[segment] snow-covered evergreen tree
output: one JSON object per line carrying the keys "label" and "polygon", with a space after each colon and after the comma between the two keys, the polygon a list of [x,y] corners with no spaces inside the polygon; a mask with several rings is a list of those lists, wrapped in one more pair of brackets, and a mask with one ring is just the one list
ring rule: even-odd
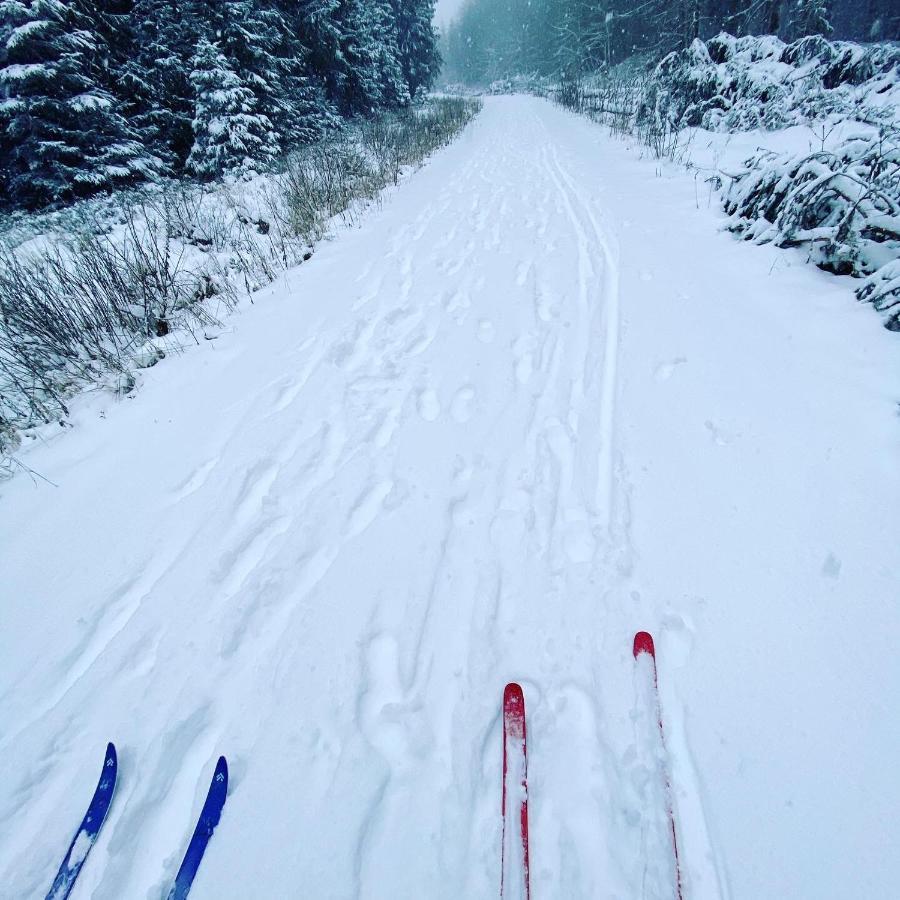
{"label": "snow-covered evergreen tree", "polygon": [[431,21],[434,0],[0,0],[0,204],[37,206],[69,199],[163,173],[176,176],[185,170],[205,176],[244,165],[245,160],[267,161],[273,154],[322,137],[343,116],[364,115],[407,104],[433,82],[439,63]]}
{"label": "snow-covered evergreen tree", "polygon": [[830,21],[831,17],[828,0],[794,0],[791,12],[790,31],[794,39],[812,35],[831,36],[833,29]]}
{"label": "snow-covered evergreen tree", "polygon": [[272,0],[227,0],[221,7],[222,20],[217,32],[219,46],[242,80],[255,96],[257,111],[271,121],[280,144],[285,149],[317,139],[335,123],[335,113],[325,98],[321,86],[305,70],[307,53],[293,34],[293,29]]}
{"label": "snow-covered evergreen tree", "polygon": [[392,14],[399,60],[404,79],[410,96],[414,97],[421,91],[426,90],[431,86],[438,74],[441,62],[437,47],[437,39],[432,22],[434,17],[434,0],[392,0]]}
{"label": "snow-covered evergreen tree", "polygon": [[371,10],[366,0],[346,0],[340,4],[338,22],[340,37],[339,53],[333,62],[337,68],[340,87],[339,102],[344,115],[370,114],[386,103],[380,65],[383,60],[378,38],[382,30],[381,12],[374,18],[370,15]]}
{"label": "snow-covered evergreen tree", "polygon": [[8,0],[2,5],[4,41],[0,85],[4,98],[0,106],[0,129],[3,133],[3,185],[13,203],[29,207],[68,200],[137,180],[155,171],[159,164],[141,143],[121,113],[121,103],[106,86],[115,80],[108,67],[112,55],[106,39],[112,28],[103,4],[80,0]]}
{"label": "snow-covered evergreen tree", "polygon": [[345,74],[345,65],[341,55],[341,29],[339,21],[340,0],[296,0],[291,4],[294,16],[288,20],[293,24],[296,37],[300,45],[304,48],[309,74],[322,85],[326,95],[331,102],[337,103],[342,92]]}
{"label": "snow-covered evergreen tree", "polygon": [[313,72],[309,62],[309,52],[289,33],[284,40],[279,58],[279,83],[281,87],[278,104],[274,113],[276,126],[281,136],[284,149],[318,140],[340,123],[337,109],[327,97],[323,81]]}
{"label": "snow-covered evergreen tree", "polygon": [[[0,194],[8,192],[11,175],[10,166],[14,144],[5,127],[2,108],[6,103],[7,89],[3,88],[0,81]],[[7,46],[12,33],[22,18],[19,12],[22,4],[3,2],[0,5],[0,72],[4,71],[8,61]]]}
{"label": "snow-covered evergreen tree", "polygon": [[216,43],[201,38],[197,45],[190,77],[195,93],[194,143],[187,161],[187,171],[201,178],[212,178],[227,172],[252,170],[258,162],[264,164],[274,159],[278,152],[278,142],[274,128],[268,117],[258,112],[256,96],[235,71]]}
{"label": "snow-covered evergreen tree", "polygon": [[166,162],[171,172],[178,172],[183,168],[193,143],[194,94],[190,78],[192,57],[203,27],[201,9],[195,0],[133,0],[131,12],[131,51],[123,68],[120,84],[130,121],[143,138]]}
{"label": "snow-covered evergreen tree", "polygon": [[286,29],[286,25],[277,10],[263,0],[224,0],[215,7],[222,17],[214,34],[217,45],[242,82],[254,94],[256,111],[269,118],[277,132],[276,122],[282,103],[280,80],[280,62],[276,57],[280,36]]}
{"label": "snow-covered evergreen tree", "polygon": [[408,84],[404,76],[398,40],[398,33],[394,19],[394,10],[389,0],[368,0],[369,4],[372,39],[376,48],[376,64],[379,72],[382,103],[394,107],[408,104],[411,98]]}

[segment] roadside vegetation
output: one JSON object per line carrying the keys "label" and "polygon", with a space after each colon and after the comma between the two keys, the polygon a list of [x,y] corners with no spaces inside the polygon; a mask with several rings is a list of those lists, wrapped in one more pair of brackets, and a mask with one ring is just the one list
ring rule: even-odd
{"label": "roadside vegetation", "polygon": [[135,369],[150,366],[187,343],[214,337],[216,326],[239,301],[289,268],[310,258],[316,245],[335,223],[349,223],[388,186],[458,134],[481,107],[479,100],[444,97],[368,119],[283,157],[270,173],[231,178],[213,184],[174,182],[84,202],[54,214],[10,216],[0,239],[0,450],[7,458],[7,470],[23,429],[43,423],[66,420],[70,398],[90,383],[128,394],[135,386]]}

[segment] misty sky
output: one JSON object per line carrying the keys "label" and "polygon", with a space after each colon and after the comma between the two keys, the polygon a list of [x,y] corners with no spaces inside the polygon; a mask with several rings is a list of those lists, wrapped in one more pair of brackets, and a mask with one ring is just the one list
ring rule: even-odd
{"label": "misty sky", "polygon": [[435,21],[438,26],[446,26],[455,15],[465,0],[437,0],[435,15]]}

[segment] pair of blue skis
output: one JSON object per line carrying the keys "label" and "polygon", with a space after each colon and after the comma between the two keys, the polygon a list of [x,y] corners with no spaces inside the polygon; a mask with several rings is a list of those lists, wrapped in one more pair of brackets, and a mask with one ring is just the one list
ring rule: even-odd
{"label": "pair of blue skis", "polygon": [[[100,779],[85,816],[69,847],[46,900],[65,900],[69,895],[89,853],[97,838],[110,806],[117,780],[118,761],[114,744],[109,742]],[[208,793],[186,852],[167,900],[183,900],[187,897],[209,840],[219,821],[227,795],[228,771],[226,759],[223,755],[218,759]]]}

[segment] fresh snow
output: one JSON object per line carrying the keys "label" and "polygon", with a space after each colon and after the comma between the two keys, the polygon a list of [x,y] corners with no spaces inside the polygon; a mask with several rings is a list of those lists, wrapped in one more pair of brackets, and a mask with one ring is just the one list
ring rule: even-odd
{"label": "fresh snow", "polygon": [[82,864],[91,847],[91,837],[87,831],[83,829],[78,832],[71,850],[70,859],[70,867],[74,868]]}
{"label": "fresh snow", "polygon": [[[900,779],[896,779],[900,498],[897,340],[841,280],[809,267],[800,253],[744,244],[717,229],[725,219],[689,175],[648,161],[592,123],[532,97],[494,98],[457,141],[304,264],[257,294],[228,332],[146,371],[133,399],[96,392],[73,400],[73,429],[46,431],[19,459],[48,481],[21,474],[0,486],[0,821],[0,895],[44,897],[94,786],[97,753],[115,739],[121,766],[118,793],[72,898],[160,897],[171,886],[219,753],[229,757],[230,797],[196,879],[191,898],[490,898],[500,893],[501,693],[509,680],[523,684],[528,712],[531,889],[538,898],[668,898],[674,893],[660,763],[671,773],[686,898],[895,898],[899,875]],[[646,683],[632,657],[632,636],[644,627],[655,634],[668,759],[661,760]]]}
{"label": "fresh snow", "polygon": [[502,853],[504,867],[502,877],[503,897],[522,898],[526,893],[525,874],[525,856],[521,828],[521,807],[527,798],[525,783],[525,745],[520,737],[510,737],[508,741],[508,761],[505,782],[507,809],[507,823],[502,837],[504,842]]}

